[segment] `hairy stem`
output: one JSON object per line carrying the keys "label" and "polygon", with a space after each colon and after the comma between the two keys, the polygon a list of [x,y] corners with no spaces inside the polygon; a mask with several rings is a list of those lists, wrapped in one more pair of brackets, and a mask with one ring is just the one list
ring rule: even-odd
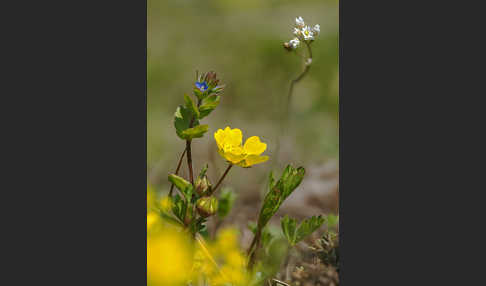
{"label": "hairy stem", "polygon": [[[178,173],[182,164],[183,159],[185,154],[186,154],[187,149],[185,148],[179,159],[177,167],[175,171],[175,175],[178,175]],[[173,192],[174,184],[171,184],[170,190],[169,192],[169,196],[171,197]]]}
{"label": "hairy stem", "polygon": [[224,179],[231,168],[232,168],[233,164],[230,163],[229,165],[222,176],[221,177],[215,186],[211,191],[210,195],[212,195],[217,189],[220,185],[221,183]]}

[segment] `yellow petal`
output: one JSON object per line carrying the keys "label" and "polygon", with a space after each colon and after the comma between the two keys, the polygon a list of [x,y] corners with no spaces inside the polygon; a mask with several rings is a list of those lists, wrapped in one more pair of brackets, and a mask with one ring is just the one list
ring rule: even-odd
{"label": "yellow petal", "polygon": [[229,161],[229,159],[227,157],[225,153],[222,149],[218,149],[218,152],[222,158],[223,157],[225,160]]}
{"label": "yellow petal", "polygon": [[[242,133],[240,129],[236,128],[231,130],[230,129],[229,135],[226,142],[234,146],[241,146],[242,144]],[[229,128],[228,126],[227,128]]]}
{"label": "yellow petal", "polygon": [[225,141],[226,136],[226,132],[224,130],[220,129],[219,129],[214,133],[214,137],[219,149],[222,149]]}
{"label": "yellow petal", "polygon": [[229,161],[234,164],[236,164],[240,162],[245,159],[245,155],[243,154],[225,153],[224,152],[224,157]]}
{"label": "yellow petal", "polygon": [[259,155],[265,151],[267,146],[266,144],[261,142],[258,136],[252,136],[245,141],[244,148],[245,152],[249,155]]}
{"label": "yellow petal", "polygon": [[219,129],[214,133],[214,137],[217,143],[219,149],[223,149],[226,144],[229,144],[233,146],[240,146],[242,143],[242,134],[241,130],[236,128],[232,130],[228,125],[224,130],[220,129]]}
{"label": "yellow petal", "polygon": [[245,158],[245,164],[244,162],[245,167],[249,167],[256,164],[262,163],[268,160],[269,158],[268,156],[250,155]]}
{"label": "yellow petal", "polygon": [[241,147],[237,148],[229,148],[230,145],[228,144],[224,145],[228,147],[227,149],[226,147],[227,152],[225,152],[225,148],[221,149],[218,149],[218,153],[225,159],[230,162],[234,164],[236,164],[240,162],[245,159],[245,154],[241,151],[243,150]]}

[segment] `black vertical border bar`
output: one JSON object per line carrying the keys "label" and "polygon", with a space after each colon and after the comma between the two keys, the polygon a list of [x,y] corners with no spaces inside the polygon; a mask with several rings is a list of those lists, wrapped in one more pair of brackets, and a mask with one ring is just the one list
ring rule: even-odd
{"label": "black vertical border bar", "polygon": [[[9,262],[9,269],[3,273],[18,285],[42,284],[55,285],[146,285],[146,206],[147,170],[147,1],[101,1],[88,0],[76,2],[45,1],[26,4],[13,2],[4,4],[16,6],[3,9],[10,18],[7,31],[2,39],[7,49],[2,66],[7,71],[2,86],[6,88],[2,113],[9,128],[2,128],[2,143],[10,143],[7,147],[3,146],[2,162],[6,171],[2,177],[2,210],[11,209],[2,216],[9,222],[3,230],[6,245],[13,253],[2,252],[2,258]],[[36,283],[27,283],[31,278]]]}

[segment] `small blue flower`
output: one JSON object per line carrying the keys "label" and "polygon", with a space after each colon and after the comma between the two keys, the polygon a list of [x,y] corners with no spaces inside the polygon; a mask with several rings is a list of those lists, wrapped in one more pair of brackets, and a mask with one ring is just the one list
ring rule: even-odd
{"label": "small blue flower", "polygon": [[206,82],[196,82],[195,84],[198,89],[202,92],[205,92],[208,88],[208,84],[207,86]]}

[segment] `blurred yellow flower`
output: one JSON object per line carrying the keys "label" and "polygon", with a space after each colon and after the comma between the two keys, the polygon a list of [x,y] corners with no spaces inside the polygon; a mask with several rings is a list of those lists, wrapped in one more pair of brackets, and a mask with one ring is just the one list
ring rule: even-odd
{"label": "blurred yellow flower", "polygon": [[215,243],[217,250],[221,252],[222,253],[226,253],[230,252],[230,251],[238,248],[238,243],[237,239],[238,237],[238,233],[236,229],[232,228],[226,228],[219,231],[216,242]]}
{"label": "blurred yellow flower", "polygon": [[147,229],[148,231],[155,225],[160,222],[160,218],[158,214],[154,212],[148,212],[147,215]]}
{"label": "blurred yellow flower", "polygon": [[168,196],[166,196],[162,198],[160,202],[161,209],[166,212],[169,212],[172,208],[172,201],[170,197]]}
{"label": "blurred yellow flower", "polygon": [[148,285],[159,286],[166,286],[187,285],[187,281],[190,281],[192,263],[194,255],[191,241],[189,237],[182,232],[172,228],[166,228],[154,235],[147,235],[147,275]]}
{"label": "blurred yellow flower", "polygon": [[237,128],[233,129],[227,127],[223,130],[219,129],[213,134],[218,147],[219,154],[232,164],[235,164],[245,168],[257,164],[262,163],[268,160],[269,156],[260,156],[266,149],[267,145],[261,142],[259,136],[253,136],[247,139],[244,145],[242,145],[242,134],[241,130]]}
{"label": "blurred yellow flower", "polygon": [[150,185],[147,185],[147,208],[148,212],[153,206],[155,201],[155,194],[153,190]]}
{"label": "blurred yellow flower", "polygon": [[210,286],[221,286],[225,285],[240,286],[248,286],[250,277],[246,269],[246,257],[240,249],[237,239],[238,235],[236,230],[232,228],[227,228],[220,231],[215,241],[205,244],[200,244],[196,251],[195,260],[193,271],[195,282],[202,278],[202,281],[208,281]]}

